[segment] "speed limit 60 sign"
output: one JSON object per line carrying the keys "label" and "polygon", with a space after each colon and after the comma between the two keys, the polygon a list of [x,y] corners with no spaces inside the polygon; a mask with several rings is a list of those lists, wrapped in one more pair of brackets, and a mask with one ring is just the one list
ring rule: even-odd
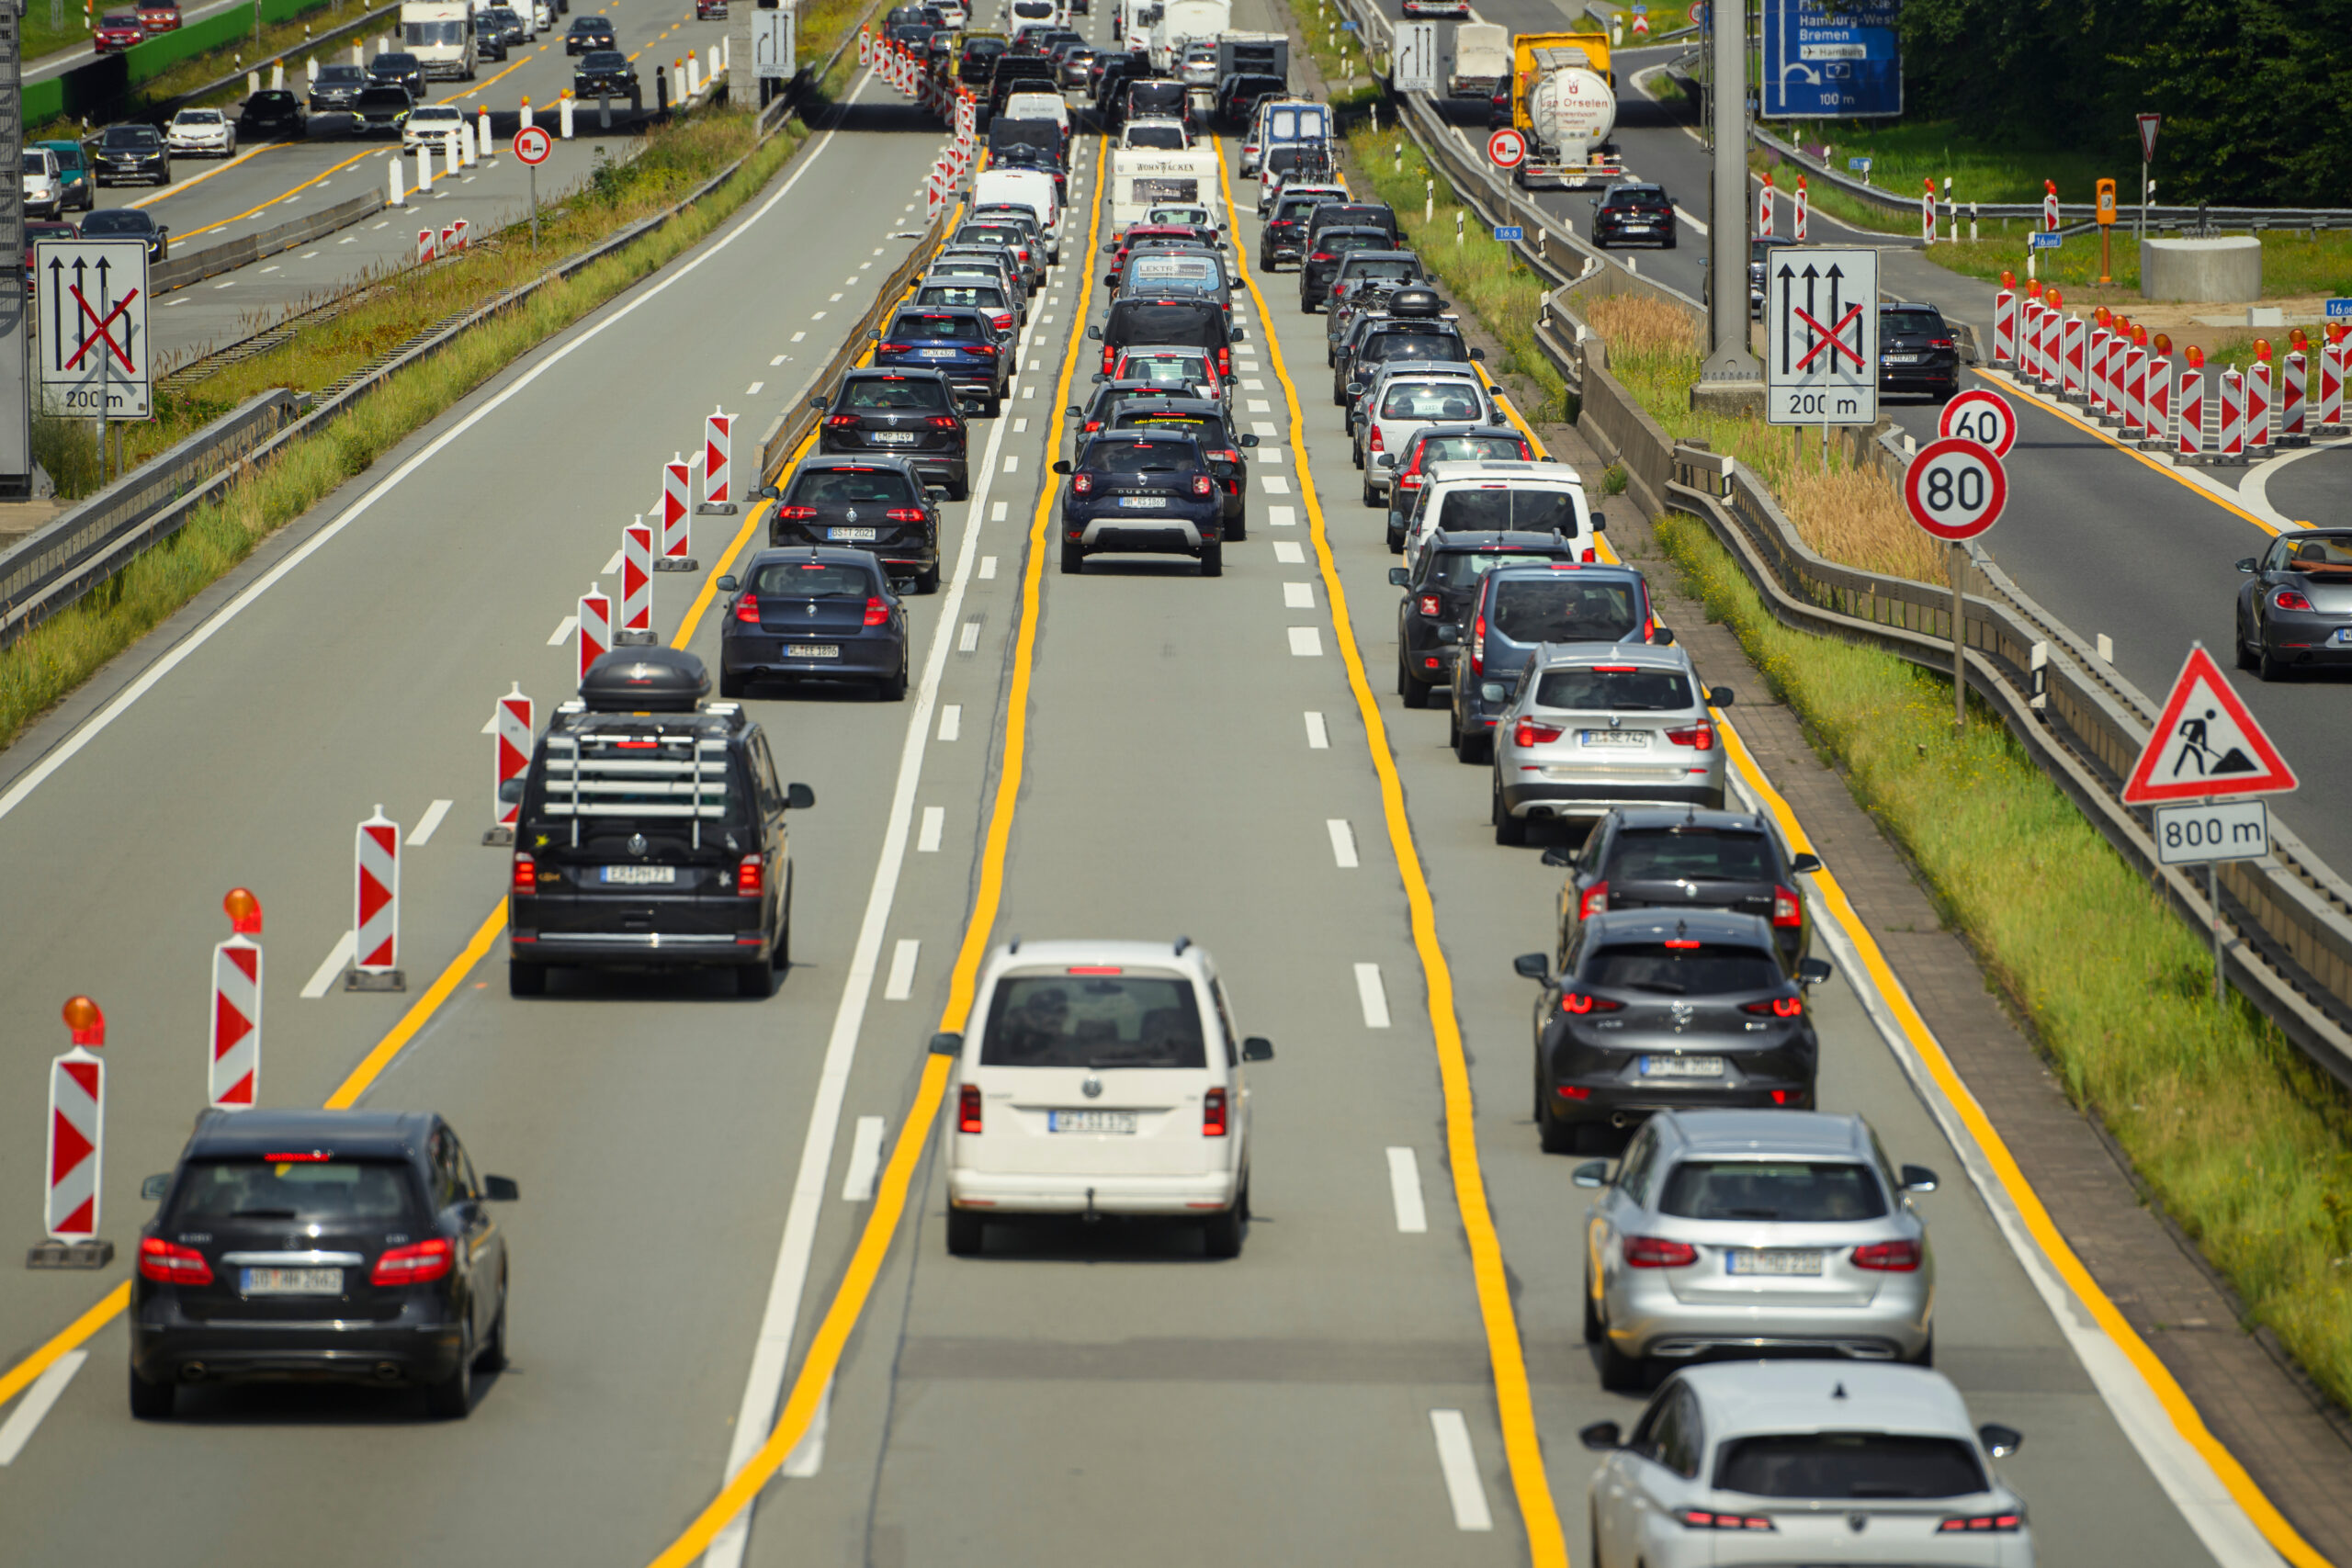
{"label": "speed limit 60 sign", "polygon": [[1983,389],[1973,389],[1958,395],[1945,405],[1939,420],[1939,434],[1943,437],[1962,437],[1990,449],[1996,457],[2006,457],[2016,439],[2017,423],[2013,411],[2007,400],[1996,392]]}
{"label": "speed limit 60 sign", "polygon": [[1993,526],[2006,504],[2007,479],[2001,459],[1989,448],[1964,437],[1947,437],[1920,449],[1905,474],[1903,493],[1911,514],[1921,527],[1939,539],[1955,542],[1973,537]]}

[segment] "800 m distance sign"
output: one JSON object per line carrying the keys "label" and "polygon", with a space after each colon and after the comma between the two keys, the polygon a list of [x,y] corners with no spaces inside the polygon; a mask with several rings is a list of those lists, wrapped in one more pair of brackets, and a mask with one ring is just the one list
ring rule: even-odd
{"label": "800 m distance sign", "polygon": [[1768,252],[1764,323],[1768,422],[1774,424],[1872,424],[1877,417],[1878,327],[1877,293],[1878,255],[1871,250],[1788,247]]}

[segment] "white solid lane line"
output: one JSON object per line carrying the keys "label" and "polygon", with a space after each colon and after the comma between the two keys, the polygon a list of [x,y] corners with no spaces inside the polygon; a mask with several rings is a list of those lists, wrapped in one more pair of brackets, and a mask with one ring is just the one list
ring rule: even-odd
{"label": "white solid lane line", "polygon": [[86,1350],[77,1348],[61,1357],[47,1369],[24,1393],[4,1426],[0,1424],[0,1468],[11,1465],[89,1356]]}
{"label": "white solid lane line", "polygon": [[941,710],[937,736],[937,739],[943,742],[951,742],[959,739],[961,705],[946,705]]}
{"label": "white solid lane line", "polygon": [[578,617],[575,614],[567,615],[561,619],[547,640],[547,646],[552,647],[560,646],[572,636],[578,626]]}
{"label": "white solid lane line", "polygon": [[1316,608],[1312,583],[1306,581],[1295,581],[1283,583],[1285,609],[1311,609]]}
{"label": "white solid lane line", "polygon": [[454,803],[451,799],[436,798],[432,802],[415,828],[407,838],[406,844],[411,847],[422,847],[428,842]]}
{"label": "white solid lane line", "polygon": [[1350,823],[1344,818],[1327,819],[1327,828],[1337,866],[1341,869],[1355,869],[1360,865],[1354,836]]}
{"label": "white solid lane line", "polygon": [[919,956],[920,942],[916,939],[901,939],[896,944],[883,993],[884,1000],[904,1001],[910,998],[913,978]]}
{"label": "white solid lane line", "polygon": [[1329,745],[1328,731],[1323,714],[1316,711],[1307,711],[1304,715],[1308,748],[1316,750],[1328,750]]}
{"label": "white solid lane line", "polygon": [[1408,1147],[1390,1146],[1385,1151],[1396,1229],[1401,1234],[1424,1234],[1427,1230],[1427,1219],[1415,1151]]}
{"label": "white solid lane line", "polygon": [[1678,205],[1673,209],[1679,220],[1702,237],[1709,233],[1708,225]]}
{"label": "white solid lane line", "polygon": [[1294,626],[1288,628],[1288,639],[1291,654],[1299,657],[1320,657],[1322,653],[1319,628],[1315,626]]}
{"label": "white solid lane line", "polygon": [[1493,1529],[1493,1519],[1478,1472],[1465,1418],[1457,1409],[1432,1409],[1430,1418],[1442,1478],[1458,1530],[1482,1532]]}
{"label": "white solid lane line", "polygon": [[346,930],[302,988],[300,995],[302,999],[321,999],[356,955],[356,937],[353,931]]}
{"label": "white solid lane line", "polygon": [[926,807],[923,811],[917,846],[918,852],[938,852],[944,827],[944,808],[938,807]]}
{"label": "white solid lane line", "polygon": [[1352,966],[1365,1028],[1386,1029],[1392,1025],[1381,971],[1377,963],[1359,962]]}
{"label": "white solid lane line", "polygon": [[846,1202],[866,1202],[874,1198],[884,1145],[885,1118],[867,1114],[858,1118],[854,1132],[852,1147],[844,1175],[842,1198]]}

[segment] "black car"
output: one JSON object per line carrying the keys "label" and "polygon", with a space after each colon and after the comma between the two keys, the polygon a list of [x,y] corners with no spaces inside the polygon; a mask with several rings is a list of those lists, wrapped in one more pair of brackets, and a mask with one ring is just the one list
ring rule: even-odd
{"label": "black car", "polygon": [[[764,732],[732,702],[705,705],[710,680],[700,660],[683,650],[657,647],[618,649],[597,659],[579,684],[580,703],[561,705],[537,743],[521,791],[511,869],[508,923],[510,991],[518,998],[544,994],[551,966],[724,967],[733,972],[741,997],[767,998],[789,963],[792,871],[785,813],[815,805],[806,784],[782,784]],[[869,557],[857,556],[861,568],[880,576]]]}
{"label": "black car", "polygon": [[149,124],[122,124],[106,128],[91,149],[91,160],[96,184],[150,183],[159,186],[169,185],[172,176],[169,152],[161,132]]}
{"label": "black car", "polygon": [[130,1407],[137,1419],[170,1418],[182,1386],[254,1380],[317,1380],[421,1387],[430,1416],[456,1420],[471,1410],[474,1370],[495,1371],[504,1363],[510,1259],[504,1232],[487,1205],[516,1199],[517,1184],[503,1177],[479,1178],[452,1127],[430,1112],[252,1110],[202,1111],[173,1172],[149,1178],[141,1193],[160,1202],[141,1234],[130,1304]]}
{"label": "black car", "polygon": [[1316,248],[1323,230],[1332,227],[1377,227],[1385,232],[1388,248],[1402,248],[1401,234],[1394,210],[1384,203],[1341,201],[1317,204],[1307,215],[1303,236],[1304,247],[1310,251]]}
{"label": "black car", "polygon": [[1007,51],[1009,40],[999,35],[978,35],[966,37],[957,59],[956,77],[963,85],[984,91],[991,80],[997,59]]}
{"label": "black car", "polygon": [[1785,971],[1792,976],[1810,953],[1809,913],[1796,879],[1822,868],[1812,853],[1790,856],[1762,817],[1740,812],[1630,806],[1611,810],[1590,829],[1580,849],[1556,843],[1544,852],[1544,863],[1569,870],[1558,897],[1558,958],[1564,965],[1577,926],[1609,910],[1724,908],[1767,919]]}
{"label": "black car", "polygon": [[424,66],[419,57],[406,51],[387,51],[377,54],[368,64],[368,77],[372,85],[397,85],[407,89],[413,103],[424,101],[426,90]]}
{"label": "black car", "polygon": [[1748,268],[1749,308],[1751,318],[1760,320],[1767,295],[1767,270],[1771,252],[1777,249],[1794,245],[1794,240],[1776,237],[1751,238]]}
{"label": "black car", "polygon": [[1053,471],[1068,476],[1060,501],[1061,572],[1080,573],[1087,555],[1102,553],[1184,554],[1200,561],[1202,576],[1219,576],[1222,569],[1223,502],[1216,476],[1193,435],[1162,433],[1147,435],[1105,432],[1082,442],[1077,460],[1057,460]]}
{"label": "black car", "polygon": [[640,107],[642,91],[638,73],[626,55],[616,50],[594,50],[582,54],[574,71],[573,94],[575,99],[586,102],[606,96],[628,98],[632,107]]}
{"label": "black car", "polygon": [[1008,51],[999,57],[990,78],[987,107],[991,118],[1003,107],[1006,99],[1017,92],[1037,92],[1058,95],[1057,70],[1051,62],[1041,57],[1013,54]]}
{"label": "black car", "polygon": [[1673,202],[1661,186],[1628,183],[1613,186],[1594,201],[1591,220],[1591,238],[1596,246],[1638,242],[1654,243],[1668,249],[1677,248],[1676,216]]}
{"label": "black car", "polygon": [[968,433],[955,389],[944,371],[928,367],[917,369],[854,368],[847,373],[831,401],[811,400],[823,416],[817,450],[823,454],[885,454],[910,458],[926,484],[944,485],[953,500],[968,498]]}
{"label": "black car", "polygon": [[2303,529],[2274,538],[2262,557],[2240,559],[2235,567],[2250,579],[2239,588],[2234,637],[2238,667],[2256,671],[2263,682],[2283,679],[2292,669],[2352,663],[2352,529]]}
{"label": "black car", "polygon": [[1078,421],[1079,443],[1108,427],[1115,414],[1116,407],[1123,401],[1138,399],[1160,399],[1169,396],[1169,388],[1158,382],[1140,379],[1111,379],[1098,372],[1090,399],[1083,407],[1074,404],[1066,408],[1066,416]]}
{"label": "black car", "polygon": [[1299,267],[1300,308],[1304,313],[1315,313],[1322,309],[1329,285],[1343,257],[1356,252],[1389,251],[1395,243],[1385,229],[1371,226],[1335,225],[1324,228],[1310,240]]}
{"label": "black car", "polygon": [[1148,53],[1136,51],[1124,53],[1111,52],[1101,58],[1090,71],[1091,96],[1099,118],[1106,130],[1115,131],[1123,126],[1125,114],[1125,88],[1131,81],[1151,76],[1153,69]]}
{"label": "black car", "polygon": [[592,50],[612,50],[616,48],[616,33],[608,17],[598,15],[575,17],[563,38],[566,55],[577,55]]}
{"label": "black car", "polygon": [[944,493],[927,487],[910,459],[898,457],[811,457],[803,461],[783,490],[767,486],[758,493],[778,502],[769,520],[768,536],[771,546],[849,546],[866,551],[878,558],[894,580],[911,578],[918,593],[935,593],[940,583],[939,516],[933,496]]}
{"label": "black car", "polygon": [[1261,271],[1273,272],[1281,262],[1297,263],[1304,254],[1306,220],[1317,206],[1346,199],[1337,191],[1314,190],[1295,193],[1285,192],[1278,200],[1273,210],[1262,225],[1258,248],[1259,266]]}
{"label": "black car", "polygon": [[[1672,633],[1655,626],[1645,581],[1637,570],[1623,566],[1555,560],[1544,564],[1502,569],[1483,575],[1453,639],[1458,644],[1450,687],[1449,741],[1459,761],[1472,764],[1491,761],[1494,726],[1508,707],[1521,672],[1544,643],[1672,642]],[[1524,491],[1509,496],[1511,502],[1549,502],[1554,495]],[[1547,532],[1543,520],[1513,518],[1514,531]],[[1561,522],[1563,543],[1579,533],[1569,514]],[[1596,513],[1591,520],[1597,530],[1603,521]]]}
{"label": "black car", "polygon": [[502,59],[504,50],[528,41],[521,14],[510,6],[499,6],[487,8],[476,15],[477,39],[494,43],[500,48]]}
{"label": "black car", "polygon": [[1353,434],[1354,400],[1368,388],[1375,367],[1399,359],[1459,364],[1483,360],[1483,351],[1466,344],[1456,324],[1435,312],[1436,296],[1426,289],[1403,289],[1390,294],[1387,315],[1368,321],[1345,342],[1335,357],[1333,403],[1349,410],[1349,430]]}
{"label": "black car", "polygon": [[241,136],[277,136],[300,138],[307,135],[307,120],[301,99],[290,90],[266,89],[250,95],[241,108],[235,127]]}
{"label": "black car", "polygon": [[1532,446],[1516,429],[1507,426],[1428,426],[1415,432],[1402,451],[1380,455],[1380,466],[1396,469],[1388,490],[1385,542],[1391,554],[1401,554],[1407,525],[1430,465],[1441,461],[1534,461]]}
{"label": "black car", "polygon": [[1184,431],[1193,435],[1217,480],[1223,498],[1223,538],[1235,541],[1245,537],[1248,469],[1245,452],[1259,446],[1257,435],[1235,432],[1228,411],[1221,400],[1161,396],[1118,399],[1107,408],[1107,432],[1116,434],[1142,431]]}
{"label": "black car", "polygon": [[716,586],[731,597],[721,621],[721,694],[742,697],[755,682],[858,682],[885,702],[903,701],[909,683],[910,639],[905,604],[893,590],[881,562],[864,549],[809,547],[761,550],[739,576],[722,576]]}
{"label": "black car", "polygon": [[368,84],[367,73],[361,67],[346,63],[322,65],[317,78],[309,87],[308,107],[311,113],[356,110],[361,93]]}
{"label": "black car", "polygon": [[1184,84],[1162,78],[1131,80],[1126,83],[1123,96],[1123,111],[1119,118],[1122,126],[1128,119],[1163,119],[1183,120],[1187,115],[1188,91]]}
{"label": "black car", "polygon": [[1009,392],[1015,346],[1001,340],[991,314],[971,307],[902,308],[877,335],[873,362],[876,368],[931,370],[945,375],[966,412],[991,418],[1000,416]]}
{"label": "black car", "polygon": [[1943,402],[1957,395],[1959,389],[1960,360],[1955,333],[1934,305],[1905,302],[1882,303],[1879,312],[1879,387],[1882,391],[1923,393]]}
{"label": "black car", "polygon": [[1819,1049],[1804,991],[1831,972],[1826,962],[1806,958],[1793,978],[1782,966],[1767,922],[1755,915],[1697,909],[1672,915],[1651,909],[1600,913],[1579,924],[1556,976],[1540,952],[1517,958],[1515,971],[1544,987],[1534,1012],[1534,1112],[1545,1152],[1600,1151],[1610,1138],[1660,1109],[1814,1108]]}
{"label": "black car", "polygon": [[1114,368],[1122,347],[1145,344],[1197,347],[1207,350],[1215,358],[1220,380],[1230,377],[1231,343],[1239,335],[1229,328],[1226,312],[1216,301],[1203,299],[1159,299],[1125,296],[1113,303],[1102,324],[1088,327],[1088,336],[1103,344],[1102,369],[1106,373]]}
{"label": "black car", "polygon": [[1450,682],[1464,627],[1484,576],[1500,567],[1520,565],[1541,566],[1575,560],[1575,547],[1556,534],[1526,531],[1462,531],[1439,536],[1422,551],[1414,568],[1392,567],[1388,573],[1390,583],[1404,590],[1397,610],[1398,664],[1396,688],[1405,707],[1427,708],[1436,689]]}
{"label": "black car", "polygon": [[1234,73],[1225,76],[1216,89],[1216,112],[1223,125],[1235,131],[1247,130],[1260,101],[1270,96],[1280,97],[1287,92],[1287,83],[1283,77],[1266,74]]}
{"label": "black car", "polygon": [[159,223],[146,211],[130,208],[100,209],[88,214],[80,224],[80,232],[83,238],[136,239],[145,243],[151,263],[168,260],[168,227]]}
{"label": "black car", "polygon": [[393,84],[370,84],[360,92],[354,110],[363,130],[399,132],[414,107],[415,99],[408,88]]}
{"label": "black car", "polygon": [[1429,286],[1418,256],[1408,250],[1371,249],[1351,251],[1342,256],[1328,285],[1324,304],[1327,320],[1327,365],[1336,364],[1337,351],[1357,310],[1371,307],[1385,313],[1388,296],[1400,288]]}

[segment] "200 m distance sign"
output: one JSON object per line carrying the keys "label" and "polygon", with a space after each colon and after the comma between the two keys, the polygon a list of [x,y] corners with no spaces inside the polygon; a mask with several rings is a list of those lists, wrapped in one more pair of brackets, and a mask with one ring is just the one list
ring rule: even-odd
{"label": "200 m distance sign", "polygon": [[1924,529],[1939,539],[1955,542],[1973,537],[1992,527],[2006,504],[2007,483],[2004,467],[1993,451],[1973,440],[1950,436],[1920,449],[1906,471],[1904,482],[1905,500],[1913,518]]}

